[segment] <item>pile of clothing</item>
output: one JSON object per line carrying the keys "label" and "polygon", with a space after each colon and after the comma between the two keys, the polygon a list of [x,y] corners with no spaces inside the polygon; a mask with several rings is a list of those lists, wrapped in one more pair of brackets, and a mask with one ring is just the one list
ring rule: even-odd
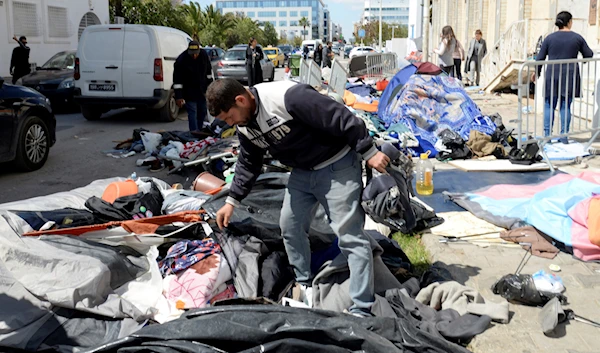
{"label": "pile of clothing", "polygon": [[[391,351],[413,351],[466,352],[463,346],[475,335],[487,329],[491,320],[505,320],[493,309],[476,309],[485,304],[480,297],[463,290],[464,294],[418,296],[433,283],[453,281],[429,275],[419,280],[412,273],[412,264],[397,243],[373,230],[368,230],[374,257],[377,304],[372,310],[377,316],[364,321],[343,312],[352,304],[349,294],[349,269],[346,258],[341,254],[324,209],[317,209],[309,231],[312,255],[311,266],[314,276],[311,294],[297,285],[283,245],[279,220],[289,173],[275,172],[261,175],[251,193],[236,210],[227,229],[220,231],[214,221],[217,212],[225,203],[227,188],[214,195],[174,188],[158,179],[144,178],[127,181],[136,183],[139,192],[108,201],[101,197],[111,184],[124,179],[99,180],[86,187],[55,195],[0,205],[0,274],[2,278],[0,302],[6,329],[0,333],[0,344],[11,349],[72,351],[100,347],[98,351],[115,351],[120,348],[151,344],[158,338],[166,345],[200,345],[225,350],[244,333],[246,347],[263,346],[275,351],[284,347],[311,347],[319,336],[336,329],[339,337],[330,347],[349,347]],[[374,199],[392,195],[403,187],[403,192],[387,199],[385,207],[372,207],[372,214],[393,226],[407,231],[435,226],[435,213],[412,202],[409,188],[412,165],[406,155],[397,155],[390,174],[397,184],[394,190],[381,189]],[[360,330],[365,339],[348,341],[347,330]],[[410,327],[414,342],[408,344],[404,333],[392,327]],[[312,320],[323,317],[323,325],[303,326],[303,320]],[[290,325],[278,321],[292,316],[297,319]],[[219,325],[203,325],[204,320],[218,320]],[[377,175],[371,180],[373,184],[384,184]],[[263,298],[260,305],[246,298]],[[295,327],[304,329],[309,335],[300,335]],[[229,321],[237,327],[224,330]],[[453,298],[454,304],[441,298]],[[208,327],[219,327],[218,333]]]}

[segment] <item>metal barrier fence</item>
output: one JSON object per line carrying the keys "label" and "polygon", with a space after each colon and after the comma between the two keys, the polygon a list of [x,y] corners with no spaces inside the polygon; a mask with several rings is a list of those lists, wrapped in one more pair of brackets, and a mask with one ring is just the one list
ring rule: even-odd
{"label": "metal barrier fence", "polygon": [[315,61],[311,60],[309,64],[309,75],[308,80],[306,83],[313,87],[321,87],[323,82],[322,77],[322,73],[321,68]]}
{"label": "metal barrier fence", "polygon": [[299,80],[300,83],[309,83],[310,71],[309,61],[304,59],[302,59],[300,63]]}
{"label": "metal barrier fence", "polygon": [[600,72],[600,58],[538,61],[527,61],[519,68],[518,79],[518,130],[518,147],[536,142],[540,148],[540,152],[553,171],[554,169],[543,148],[550,140],[559,138],[576,138],[580,141],[585,141],[584,148],[587,150],[600,133],[599,122],[600,93],[600,85],[598,81]]}
{"label": "metal barrier fence", "polygon": [[334,59],[331,69],[331,76],[328,85],[328,93],[332,91],[338,94],[343,97],[347,82],[348,73],[339,60]]}
{"label": "metal barrier fence", "polygon": [[366,59],[367,77],[371,77],[380,78],[389,77],[395,75],[398,71],[398,66],[397,55],[394,53],[378,53],[374,54],[367,54]]}

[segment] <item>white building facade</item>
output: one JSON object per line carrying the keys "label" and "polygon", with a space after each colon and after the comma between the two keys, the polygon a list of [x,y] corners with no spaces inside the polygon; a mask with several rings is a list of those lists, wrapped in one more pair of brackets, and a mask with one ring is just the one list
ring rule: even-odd
{"label": "white building facade", "polygon": [[410,4],[411,0],[365,0],[362,23],[365,24],[372,21],[378,21],[380,17],[380,6],[381,8],[381,14],[382,22],[384,22],[392,24],[408,26],[409,22],[410,8]]}
{"label": "white building facade", "polygon": [[340,36],[342,36],[342,26],[339,24],[332,23],[332,38],[336,40],[340,40]]}
{"label": "white building facade", "polygon": [[5,77],[10,75],[10,63],[12,51],[18,44],[12,39],[13,35],[27,37],[28,45],[31,49],[30,54],[30,63],[40,66],[58,52],[77,48],[79,38],[84,28],[90,25],[110,23],[108,0],[0,0],[0,76]]}
{"label": "white building facade", "polygon": [[279,0],[257,1],[224,1],[216,0],[216,7],[223,13],[242,13],[246,16],[254,20],[261,22],[271,22],[274,26],[279,34],[289,37],[298,36],[302,36],[303,27],[299,25],[300,18],[305,17],[309,20],[310,26],[306,28],[306,39],[324,39],[324,4],[322,0]]}

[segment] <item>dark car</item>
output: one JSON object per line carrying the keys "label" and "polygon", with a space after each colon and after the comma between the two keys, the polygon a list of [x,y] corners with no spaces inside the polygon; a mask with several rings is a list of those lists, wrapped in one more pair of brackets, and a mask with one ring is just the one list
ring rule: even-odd
{"label": "dark car", "polygon": [[288,61],[290,56],[292,53],[293,49],[291,45],[281,45],[277,47],[284,53],[284,54],[286,62]]}
{"label": "dark car", "polygon": [[49,150],[56,140],[56,120],[51,108],[49,100],[37,91],[26,87],[4,84],[4,80],[0,76],[0,162],[7,162],[14,161],[18,168],[27,171],[37,170],[43,166],[48,158]]}
{"label": "dark car", "polygon": [[345,58],[349,58],[350,52],[352,51],[353,47],[345,47],[344,49],[344,53],[343,57]]}
{"label": "dark car", "polygon": [[[219,64],[219,68],[217,72],[218,79],[225,78],[232,78],[241,81],[246,82],[248,81],[248,77],[246,69],[246,51],[247,45],[237,45],[227,51],[223,59]],[[263,81],[273,81],[274,79],[275,69],[273,64],[265,54],[265,57],[260,61],[263,74]]]}
{"label": "dark car", "polygon": [[[225,52],[223,49],[215,47],[205,47],[204,49],[206,52],[211,62],[212,70],[213,74],[216,79],[217,76],[218,64],[225,54]],[[211,80],[214,78],[212,76],[208,78]]]}
{"label": "dark car", "polygon": [[58,52],[41,67],[37,68],[35,72],[25,76],[20,79],[17,84],[32,88],[41,93],[52,101],[54,109],[58,106],[73,105],[74,81],[74,77],[73,79],[76,51],[74,50]]}

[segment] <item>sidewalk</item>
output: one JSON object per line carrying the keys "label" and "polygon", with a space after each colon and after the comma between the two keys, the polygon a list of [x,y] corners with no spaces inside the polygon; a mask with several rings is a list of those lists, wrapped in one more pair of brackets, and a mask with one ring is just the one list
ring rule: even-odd
{"label": "sidewalk", "polygon": [[[534,353],[538,352],[567,353],[600,353],[600,329],[581,323],[573,321],[558,328],[554,337],[548,337],[543,334],[538,319],[541,308],[510,304],[511,323],[505,324],[493,323],[493,326],[473,340],[468,348],[476,353]],[[492,293],[491,285],[505,274],[514,273],[525,252],[522,248],[496,246],[482,247],[470,244],[452,243],[439,243],[440,237],[432,234],[424,234],[422,239],[432,258],[432,262],[439,262],[450,271],[457,281],[478,290],[486,300],[497,302],[504,301],[501,297]],[[539,270],[551,272],[548,267],[551,263],[559,265],[562,270],[557,273],[562,279],[566,288],[565,294],[570,304],[564,307],[571,309],[577,314],[595,321],[600,321],[600,263],[585,263],[565,253],[561,253],[552,260],[532,256],[522,271],[525,274],[532,274]],[[475,94],[472,96],[484,114],[500,113],[506,125],[514,127],[508,121],[516,118],[517,106],[516,97],[484,95]],[[577,174],[585,170],[595,170],[600,172],[600,156],[594,156],[586,159],[588,169],[582,169],[578,166],[569,166],[561,169],[564,173]]]}

